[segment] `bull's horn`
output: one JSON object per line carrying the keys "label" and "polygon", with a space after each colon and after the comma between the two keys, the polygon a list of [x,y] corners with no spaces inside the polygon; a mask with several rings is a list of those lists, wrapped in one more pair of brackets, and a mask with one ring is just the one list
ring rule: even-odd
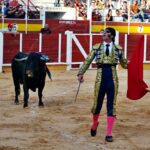
{"label": "bull's horn", "polygon": [[21,58],[19,59],[15,58],[14,60],[18,61],[22,61],[27,60],[28,57],[23,57],[25,58]]}
{"label": "bull's horn", "polygon": [[50,60],[49,59],[49,57],[47,56],[41,56],[40,59],[46,61]]}

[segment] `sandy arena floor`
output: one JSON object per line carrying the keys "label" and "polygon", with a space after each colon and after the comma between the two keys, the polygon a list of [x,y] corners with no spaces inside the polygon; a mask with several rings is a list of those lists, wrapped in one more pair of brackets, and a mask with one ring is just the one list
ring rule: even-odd
{"label": "sandy arena floor", "polygon": [[[100,119],[97,136],[93,138],[90,136],[91,116],[90,110],[92,105],[94,81],[96,74],[96,70],[88,70],[85,75],[85,81],[81,86],[76,102],[74,102],[76,93],[78,87],[78,83],[76,75],[78,70],[72,71],[52,71],[53,79],[52,83],[47,76],[46,85],[43,93],[44,97],[43,99],[45,106],[44,108],[38,108],[38,98],[37,93],[30,92],[29,108],[23,109],[23,91],[20,97],[20,105],[14,105],[14,90],[11,73],[1,73],[0,76],[0,150],[150,150],[150,93],[148,93],[141,99],[137,101],[133,101],[126,98],[127,84],[127,70],[118,70],[119,80],[120,85],[119,88],[117,113],[117,119],[114,128],[114,142],[110,143],[106,143],[104,140],[105,136],[106,120],[106,114],[105,103],[104,103]],[[144,70],[144,79],[150,87],[150,70]]]}

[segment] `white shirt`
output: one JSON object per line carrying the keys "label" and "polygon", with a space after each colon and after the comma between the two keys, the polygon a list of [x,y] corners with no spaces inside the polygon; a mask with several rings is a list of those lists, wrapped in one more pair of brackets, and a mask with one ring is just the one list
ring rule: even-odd
{"label": "white shirt", "polygon": [[5,29],[1,29],[0,32],[5,33],[9,33],[7,32],[12,33],[17,33],[17,32],[14,28],[10,31],[9,32],[8,28],[3,28]]}
{"label": "white shirt", "polygon": [[114,22],[123,22],[123,17],[121,16],[114,16],[113,19]]}
{"label": "white shirt", "polygon": [[106,52],[106,48],[107,46],[105,45],[109,44],[109,48],[108,46],[109,50],[109,53],[111,53],[113,45],[112,41],[111,43],[106,43],[104,40],[104,52]]}

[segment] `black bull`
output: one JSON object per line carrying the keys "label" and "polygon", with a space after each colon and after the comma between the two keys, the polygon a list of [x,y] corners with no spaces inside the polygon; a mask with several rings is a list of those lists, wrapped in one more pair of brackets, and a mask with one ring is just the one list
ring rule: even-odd
{"label": "black bull", "polygon": [[46,65],[47,59],[39,53],[34,53],[36,52],[31,53],[28,55],[22,52],[20,52],[16,54],[12,61],[12,73],[15,89],[15,103],[17,104],[19,103],[18,96],[20,93],[20,84],[23,84],[24,96],[24,107],[27,107],[28,105],[29,93],[29,89],[30,89],[35,92],[36,90],[36,88],[38,88],[39,104],[39,106],[44,106],[43,102],[42,101],[42,92],[45,85],[46,72],[48,74],[49,78],[51,78],[51,74]]}

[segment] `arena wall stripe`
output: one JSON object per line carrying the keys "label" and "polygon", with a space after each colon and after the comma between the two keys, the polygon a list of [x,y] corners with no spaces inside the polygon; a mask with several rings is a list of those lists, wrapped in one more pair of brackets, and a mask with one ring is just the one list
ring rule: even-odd
{"label": "arena wall stripe", "polygon": [[[130,26],[129,32],[131,33],[135,33],[138,34],[136,33],[143,34],[150,34],[150,26],[146,26],[140,25],[138,26]],[[111,25],[105,27],[112,27],[116,29],[118,31],[122,33],[128,33],[128,26],[109,26]],[[95,33],[102,31],[100,30],[104,29],[104,25],[92,25],[92,32],[97,32]],[[140,27],[142,29],[140,32]]]}
{"label": "arena wall stripe", "polygon": [[[67,30],[70,30],[74,32],[75,33],[89,33],[90,24],[88,20],[61,20],[47,19],[46,22],[49,26],[53,33],[63,33]],[[92,32],[98,33],[99,32],[104,28],[109,26],[114,28],[120,32],[123,33],[128,33],[128,23],[126,22],[106,22],[106,23],[96,21],[98,22],[92,22]],[[130,24],[129,22],[130,28],[129,32],[132,33],[146,34],[150,34],[150,23],[143,23],[139,22],[135,23],[131,22]],[[27,23],[28,23],[28,27],[27,27],[29,32],[39,32],[42,27],[42,20],[28,20]],[[18,31],[23,31],[23,33],[26,29],[26,21],[24,20],[10,20],[6,19],[8,20],[4,20],[4,27],[6,28],[9,22],[14,23],[16,23],[18,26]],[[2,28],[2,21],[0,21],[0,28]]]}

